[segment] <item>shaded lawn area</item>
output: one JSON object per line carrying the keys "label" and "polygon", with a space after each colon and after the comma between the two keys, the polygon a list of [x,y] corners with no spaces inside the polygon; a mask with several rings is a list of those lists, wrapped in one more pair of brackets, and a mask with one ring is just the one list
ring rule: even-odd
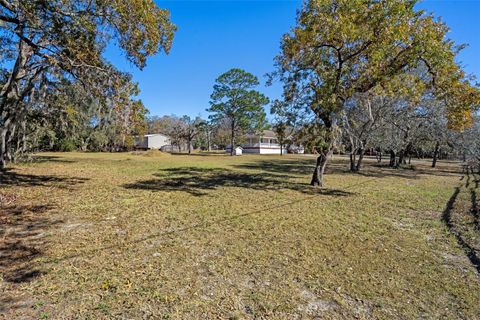
{"label": "shaded lawn area", "polygon": [[319,190],[308,185],[315,158],[303,156],[200,156],[84,153],[40,154],[33,163],[15,166],[0,177],[0,318],[39,318],[100,319],[104,318],[229,319],[355,318],[377,319],[406,318],[476,318],[480,312],[480,277],[458,236],[474,249],[478,247],[478,179],[471,174],[463,176],[457,163],[441,163],[434,171],[428,162],[412,161],[416,170],[393,170],[368,160],[362,174],[349,174],[347,159],[335,158],[329,165],[326,190]]}

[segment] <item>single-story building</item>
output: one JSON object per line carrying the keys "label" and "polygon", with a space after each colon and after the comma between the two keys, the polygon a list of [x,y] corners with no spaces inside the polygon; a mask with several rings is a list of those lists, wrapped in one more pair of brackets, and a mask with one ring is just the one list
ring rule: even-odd
{"label": "single-story building", "polygon": [[247,142],[241,145],[243,149],[243,153],[269,154],[287,154],[287,147],[285,144],[282,149],[282,151],[278,142],[277,136],[275,132],[270,130],[264,130],[258,134],[249,134],[246,136]]}
{"label": "single-story building", "polygon": [[171,138],[163,134],[157,133],[159,134],[149,134],[145,135],[142,137],[137,138],[136,143],[136,148],[141,149],[160,149],[163,147],[172,145],[171,144]]}

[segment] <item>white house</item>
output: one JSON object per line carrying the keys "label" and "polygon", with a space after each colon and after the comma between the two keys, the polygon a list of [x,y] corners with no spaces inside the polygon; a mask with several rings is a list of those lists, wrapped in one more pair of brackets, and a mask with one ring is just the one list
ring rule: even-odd
{"label": "white house", "polygon": [[137,148],[142,149],[160,149],[163,147],[172,145],[171,144],[171,138],[163,134],[148,134],[141,137],[137,138],[136,145]]}
{"label": "white house", "polygon": [[280,145],[278,142],[277,136],[274,131],[269,130],[265,130],[258,134],[249,134],[246,136],[247,142],[241,145],[243,149],[243,153],[269,154],[280,154],[282,151],[282,154],[286,154],[288,149],[284,145],[281,152]]}

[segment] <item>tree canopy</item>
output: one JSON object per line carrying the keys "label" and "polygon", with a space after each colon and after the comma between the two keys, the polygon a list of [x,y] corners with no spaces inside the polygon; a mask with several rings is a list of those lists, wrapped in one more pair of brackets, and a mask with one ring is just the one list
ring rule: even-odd
{"label": "tree canopy", "polygon": [[266,123],[266,114],[263,106],[269,103],[269,99],[255,89],[259,84],[258,79],[253,75],[241,69],[234,68],[219,76],[216,80],[213,92],[211,96],[210,107],[207,111],[211,112],[210,119],[215,122],[219,122],[226,119],[229,123],[231,131],[231,155],[236,145],[236,139],[239,132],[250,130],[259,130],[263,129]]}
{"label": "tree canopy", "polygon": [[[328,154],[332,152],[335,129],[349,99],[356,95],[376,90],[384,95],[394,94],[400,88],[398,84],[406,83],[411,86],[410,91],[418,94],[427,89],[434,90],[436,95],[446,98],[454,96],[458,91],[451,89],[463,80],[464,74],[455,61],[456,54],[461,47],[456,47],[452,41],[446,38],[448,27],[431,15],[415,9],[416,1],[393,0],[389,1],[365,0],[310,0],[305,3],[297,19],[297,25],[291,32],[284,35],[281,44],[281,52],[276,59],[277,70],[271,75],[284,82],[284,96],[287,101],[295,101],[298,112],[313,113],[316,122],[321,126],[324,144],[318,148],[319,156],[311,185],[323,185],[322,179]],[[450,111],[465,112],[470,106],[456,104]]]}
{"label": "tree canopy", "polygon": [[0,95],[0,167],[5,166],[7,144],[17,136],[16,129],[34,105],[42,102],[47,92],[57,92],[62,89],[65,82],[78,83],[102,104],[117,108],[125,102],[126,97],[123,92],[125,75],[119,72],[105,60],[102,54],[108,43],[115,43],[131,63],[141,69],[145,67],[147,58],[160,51],[169,52],[175,29],[170,20],[168,11],[160,8],[151,0],[124,0],[120,1],[80,0],[61,0],[45,1],[41,0],[21,1],[0,0]]}

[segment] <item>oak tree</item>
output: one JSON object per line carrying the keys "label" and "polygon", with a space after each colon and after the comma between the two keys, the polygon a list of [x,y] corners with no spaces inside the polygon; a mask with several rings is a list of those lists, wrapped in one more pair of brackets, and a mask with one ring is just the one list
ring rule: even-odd
{"label": "oak tree", "polygon": [[[426,68],[428,77],[419,80],[439,88],[449,88],[454,81],[459,81],[462,75],[454,60],[457,49],[452,42],[446,38],[447,27],[431,15],[415,9],[416,1],[393,0],[389,1],[367,0],[310,0],[305,3],[297,19],[297,25],[283,37],[281,44],[281,52],[276,59],[276,71],[271,75],[284,83],[284,96],[288,99],[295,99],[299,110],[310,112],[314,117],[313,123],[318,123],[322,128],[314,130],[321,133],[323,143],[316,148],[319,154],[311,182],[312,185],[323,186],[323,175],[328,157],[332,152],[339,121],[346,104],[354,95],[366,93],[376,87],[388,87],[390,82],[415,69]],[[410,72],[409,77],[416,77]]]}
{"label": "oak tree", "polygon": [[5,167],[5,154],[10,137],[15,133],[17,125],[25,118],[26,110],[33,102],[30,98],[33,92],[59,81],[77,80],[95,96],[101,97],[107,94],[104,86],[98,86],[98,81],[108,85],[108,90],[115,91],[118,83],[114,67],[107,63],[102,54],[109,43],[115,43],[131,63],[141,69],[145,66],[148,57],[160,51],[169,52],[176,26],[171,23],[168,10],[161,9],[151,0],[115,0],[111,1],[89,0],[31,0],[27,1],[9,0],[0,0],[0,55],[1,59],[0,96],[0,168]]}

